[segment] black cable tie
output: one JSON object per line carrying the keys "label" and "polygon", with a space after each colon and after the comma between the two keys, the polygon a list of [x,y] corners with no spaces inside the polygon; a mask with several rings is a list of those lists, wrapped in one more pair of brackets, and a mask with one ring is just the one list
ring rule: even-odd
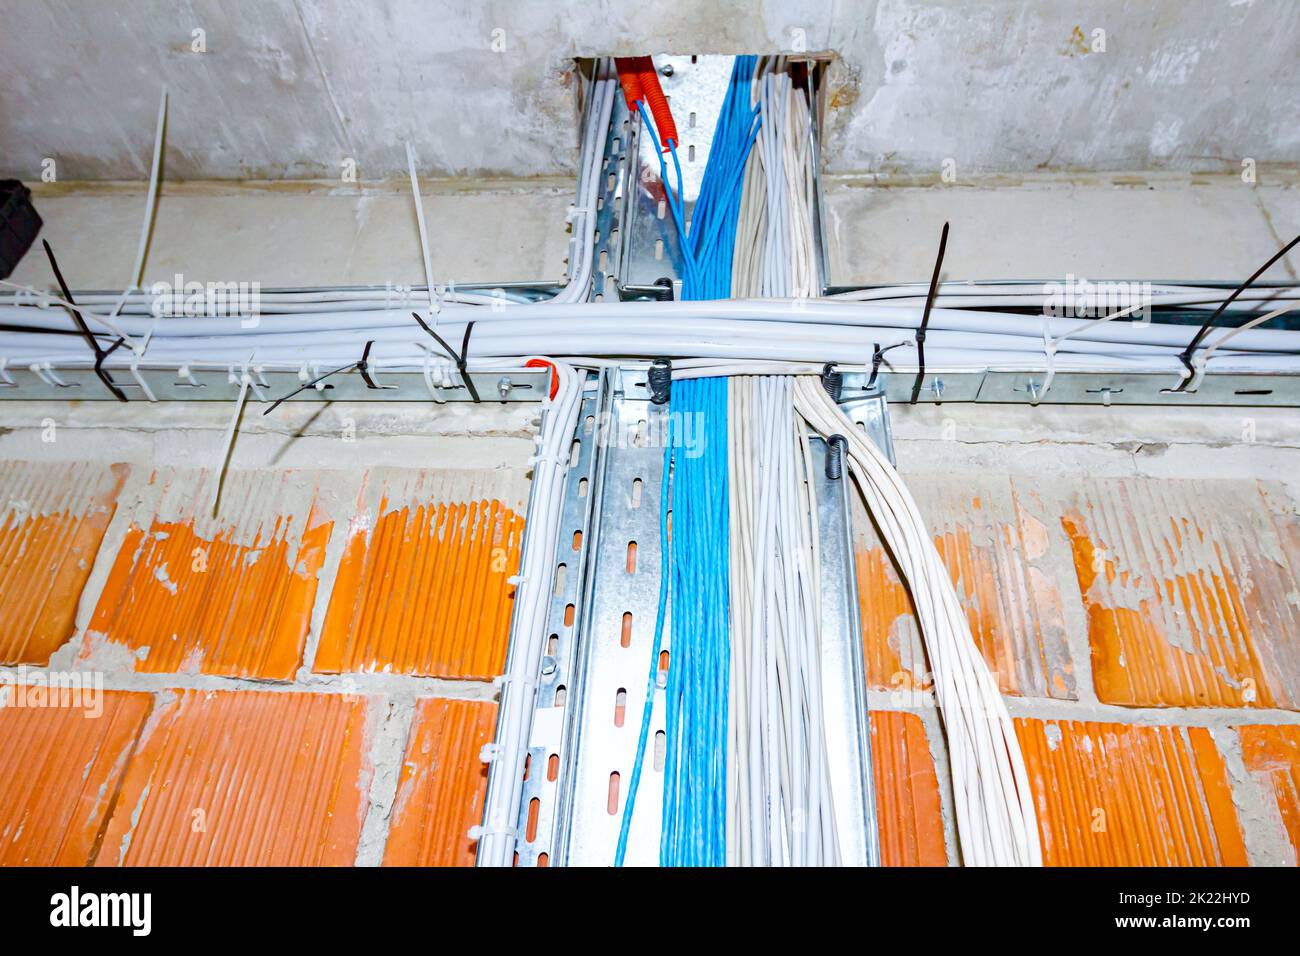
{"label": "black cable tie", "polygon": [[[107,350],[99,350],[96,358],[95,369],[97,376],[98,374],[102,381],[107,373],[102,368],[102,364],[105,359],[125,343],[125,339],[119,337]],[[120,400],[125,401],[127,400],[124,396]],[[115,389],[117,386],[110,386]]]}
{"label": "black cable tie", "polygon": [[458,360],[458,366],[463,382],[469,391],[474,403],[479,403],[480,399],[475,386],[467,371],[467,359],[470,340],[475,321],[471,321],[467,323],[462,343],[461,354]]}
{"label": "black cable tie", "polygon": [[874,351],[871,365],[872,369],[866,388],[869,390],[875,387],[879,372],[884,360],[884,354],[894,348],[899,347],[907,343],[896,343],[882,349],[878,344],[874,345]]}
{"label": "black cable tie", "polygon": [[941,235],[941,239],[923,314],[915,339],[918,355],[918,371],[913,385],[910,404],[917,404],[925,373],[924,345],[928,323],[936,295],[940,273],[945,253],[950,224],[945,222]]}
{"label": "black cable tie", "polygon": [[374,382],[369,373],[369,364],[368,360],[374,341],[372,340],[366,342],[361,360],[357,362],[355,367],[360,373],[366,385],[370,389],[377,389],[380,387]]}
{"label": "black cable tie", "polygon": [[284,402],[304,391],[315,386],[331,376],[357,368],[360,363],[351,363],[323,374],[299,387],[275,401],[263,411],[263,416],[267,415]]}
{"label": "black cable tie", "polygon": [[[101,348],[98,342],[90,331],[78,309],[74,307],[69,310],[74,321],[83,337],[95,356],[94,370],[97,376],[115,398],[121,402],[127,402],[128,398],[114,382],[106,370],[102,366],[104,359],[124,341],[120,339],[113,347],[106,351]],[[43,239],[42,243],[51,267],[64,298],[70,306],[75,306],[75,302],[62,274],[48,241]]]}
{"label": "black cable tie", "polygon": [[873,345],[873,353],[871,365],[871,372],[866,386],[868,390],[875,386],[880,368],[883,361],[883,352],[878,343]]}
{"label": "black cable tie", "polygon": [[459,355],[438,333],[425,323],[417,313],[413,312],[413,317],[423,330],[433,337],[450,358],[455,362],[464,384],[469,391],[472,400],[476,403],[480,403],[480,398],[475,386],[467,371],[467,358],[470,339],[475,322],[471,321],[467,323]]}
{"label": "black cable tie", "polygon": [[1254,272],[1251,276],[1238,286],[1228,298],[1224,300],[1200,328],[1179,357],[1186,369],[1188,374],[1173,391],[1182,393],[1194,379],[1195,370],[1192,357],[1204,337],[1210,330],[1219,317],[1236,298],[1248,288],[1266,271],[1300,242],[1300,235],[1297,235]]}

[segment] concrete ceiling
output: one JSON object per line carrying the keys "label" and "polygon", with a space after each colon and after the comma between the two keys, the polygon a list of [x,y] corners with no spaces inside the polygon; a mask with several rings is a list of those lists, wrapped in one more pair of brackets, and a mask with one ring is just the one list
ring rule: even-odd
{"label": "concrete ceiling", "polygon": [[[403,141],[411,140],[426,174],[528,176],[571,172],[575,163],[574,57],[635,52],[760,52],[792,48],[802,37],[809,51],[832,51],[841,59],[831,76],[825,159],[830,171],[936,176],[950,158],[959,174],[1040,170],[1238,169],[1244,157],[1262,164],[1300,162],[1300,5],[1288,0],[1079,0],[1073,3],[951,0],[838,0],[820,11],[799,0],[754,0],[738,3],[648,0],[368,0],[44,0],[0,0],[0,174],[38,180],[43,159],[54,158],[59,179],[139,179],[147,176],[159,87],[170,88],[166,168],[168,178],[336,179],[349,156],[364,180],[404,174]],[[195,29],[205,30],[206,53],[191,51]],[[1090,50],[1096,29],[1105,30],[1105,53]]]}

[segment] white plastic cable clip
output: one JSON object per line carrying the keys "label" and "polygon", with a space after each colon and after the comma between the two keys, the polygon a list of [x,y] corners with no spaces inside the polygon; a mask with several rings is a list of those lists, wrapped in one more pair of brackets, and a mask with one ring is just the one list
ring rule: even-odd
{"label": "white plastic cable clip", "polygon": [[501,744],[493,742],[484,744],[481,749],[479,755],[480,762],[486,764],[491,764],[505,751]]}
{"label": "white plastic cable clip", "polygon": [[68,387],[68,383],[62,380],[48,361],[44,363],[34,363],[29,366],[30,371],[37,375],[45,384],[55,387]]}
{"label": "white plastic cable clip", "polygon": [[565,222],[572,225],[579,216],[591,216],[594,212],[593,206],[588,205],[579,206],[575,203],[570,203],[566,212]]}
{"label": "white plastic cable clip", "polygon": [[567,454],[545,455],[539,453],[528,458],[526,464],[529,466],[534,466],[542,464],[548,464],[557,469],[562,469],[565,465]]}
{"label": "white plastic cable clip", "polygon": [[323,392],[327,386],[327,383],[321,379],[321,370],[319,362],[310,362],[310,380],[314,381],[313,387],[319,392]]}
{"label": "white plastic cable clip", "polygon": [[432,355],[426,350],[423,366],[423,375],[426,386],[430,394],[431,398],[435,403],[442,404],[446,401],[445,395],[439,392],[433,381],[432,372]]}
{"label": "white plastic cable clip", "polygon": [[508,674],[501,674],[494,677],[492,682],[494,689],[500,690],[508,684],[513,683],[526,687],[536,688],[540,685],[536,678],[531,678],[515,677]]}
{"label": "white plastic cable clip", "polygon": [[489,827],[481,825],[473,825],[467,831],[467,836],[471,841],[478,842],[485,835],[497,834],[517,839],[518,831],[517,827]]}
{"label": "white plastic cable clip", "polygon": [[[254,393],[259,401],[265,402],[266,398],[262,388],[269,387],[262,376],[260,366],[251,366],[252,355],[244,363],[240,377],[237,381],[243,386],[245,379],[248,386]],[[232,384],[236,381],[233,377],[232,370]]]}

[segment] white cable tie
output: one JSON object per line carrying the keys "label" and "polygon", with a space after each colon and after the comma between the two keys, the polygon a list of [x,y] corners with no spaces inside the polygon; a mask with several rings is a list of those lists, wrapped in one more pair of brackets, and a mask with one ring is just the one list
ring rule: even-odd
{"label": "white cable tie", "polygon": [[432,354],[426,349],[423,368],[423,376],[432,399],[435,403],[442,404],[446,402],[446,398],[444,394],[440,392],[433,381],[432,372]]}
{"label": "white cable tie", "polygon": [[570,203],[566,212],[565,221],[570,224],[574,223],[577,218],[581,216],[589,216],[595,213],[592,205],[584,205],[580,206],[575,203]]}
{"label": "white cable tie", "polygon": [[[232,450],[239,421],[247,396],[252,381],[246,370],[239,379],[240,389],[234,404],[235,408],[225,435],[220,459],[212,480],[208,511],[215,516],[219,501],[221,488]],[[233,365],[229,370],[228,376],[231,384],[236,382]]]}
{"label": "white cable tie", "polygon": [[157,399],[147,382],[141,374],[139,368],[140,354],[136,354],[133,358],[129,368],[132,375],[144,394],[148,401],[156,403]]}
{"label": "white cable tie", "polygon": [[178,377],[183,378],[193,387],[199,387],[200,383],[196,380],[188,363],[180,366],[177,371]]}
{"label": "white cable tie", "polygon": [[252,360],[252,355],[243,363],[241,374],[237,377],[234,370],[234,366],[230,366],[228,370],[228,384],[240,384],[241,388],[250,387],[260,401],[265,403],[266,399],[261,387],[270,387],[261,376],[260,367],[253,367],[252,371],[257,373],[260,383],[250,373],[250,364]]}
{"label": "white cable tie", "polygon": [[1055,362],[1059,341],[1049,337],[1044,333],[1044,351],[1046,363],[1046,369],[1042,387],[1032,399],[1031,403],[1036,406],[1047,393],[1051,387],[1056,373],[1056,366]]}
{"label": "white cable tie", "polygon": [[252,368],[252,376],[250,376],[250,385],[257,397],[258,401],[263,402],[267,401],[266,395],[262,390],[270,387],[263,374],[263,367],[255,364]]}
{"label": "white cable tie", "polygon": [[414,150],[408,140],[406,147],[408,169],[415,208],[430,311],[435,318],[441,310],[435,294],[430,253],[424,215],[416,170]]}
{"label": "white cable tie", "polygon": [[8,357],[0,357],[0,387],[11,387],[17,385],[7,371],[8,361]]}
{"label": "white cable tie", "polygon": [[539,682],[537,678],[528,678],[506,674],[502,674],[494,677],[492,682],[494,689],[500,690],[508,684],[517,684],[524,687],[531,687],[535,688],[539,686]]}
{"label": "white cable tie", "polygon": [[526,465],[533,466],[543,464],[549,464],[557,469],[563,468],[567,455],[564,453],[552,455],[539,454],[528,457]]}
{"label": "white cable tie", "polygon": [[1194,368],[1191,380],[1183,391],[1188,392],[1194,392],[1198,390],[1206,373],[1209,355],[1206,353],[1193,354],[1190,360]]}
{"label": "white cable tie", "polygon": [[484,836],[496,834],[514,838],[518,836],[518,831],[516,827],[500,827],[479,825],[475,825],[468,828],[467,835],[471,841],[478,842]]}
{"label": "white cable tie", "polygon": [[522,584],[527,580],[526,576],[519,574],[508,576],[506,580],[507,585],[514,586],[518,586]]}
{"label": "white cable tie", "polygon": [[156,127],[150,179],[143,222],[132,273],[128,286],[117,300],[109,316],[110,320],[116,319],[124,305],[131,292],[139,288],[143,273],[159,184],[167,103],[167,89],[165,84],[161,91]]}
{"label": "white cable tie", "polygon": [[1202,351],[1191,356],[1190,360],[1195,367],[1193,378],[1184,391],[1196,391],[1200,386],[1208,368],[1208,363],[1216,351],[1236,336],[1279,316],[1300,308],[1300,299],[1275,310],[1251,320],[1240,326],[1225,330],[1224,334]]}
{"label": "white cable tie", "polygon": [[479,759],[481,763],[490,764],[500,757],[504,751],[504,747],[500,743],[491,742],[483,745],[479,754]]}
{"label": "white cable tie", "polygon": [[132,346],[132,349],[137,359],[144,357],[156,329],[157,324],[159,320],[155,317],[151,323],[149,329],[141,342]]}

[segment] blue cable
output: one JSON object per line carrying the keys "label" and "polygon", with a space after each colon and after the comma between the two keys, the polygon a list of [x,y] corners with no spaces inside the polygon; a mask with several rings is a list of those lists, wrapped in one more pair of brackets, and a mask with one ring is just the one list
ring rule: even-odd
{"label": "blue cable", "polygon": [[694,261],[691,278],[683,282],[683,299],[694,300],[731,297],[731,272],[745,167],[761,122],[761,112],[749,104],[756,57],[741,56],[736,59],[718,120],[708,163],[693,214],[689,238]]}
{"label": "blue cable", "polygon": [[666,700],[666,751],[660,863],[666,866],[708,866],[725,865],[727,712],[730,657],[728,615],[729,567],[729,524],[727,458],[727,384],[724,378],[679,381],[673,388],[672,413],[680,423],[702,422],[697,439],[703,444],[682,454],[683,439],[677,438],[673,480],[673,604],[671,653]]}
{"label": "blue cable", "polygon": [[[680,165],[677,166],[678,178],[678,189],[675,195],[670,185],[662,149],[654,128],[654,124],[643,102],[639,99],[636,104],[643,120],[643,125],[651,140],[660,168],[662,181],[678,237],[683,266],[683,282],[692,281],[687,277],[693,277],[695,270],[694,256],[686,234],[684,209],[681,202],[682,179]],[[676,162],[675,144],[670,144],[670,149]]]}
{"label": "blue cable", "polygon": [[[666,735],[659,863],[666,866],[720,866],[726,863],[726,821],[728,701],[730,669],[727,384],[725,377],[679,381],[673,386],[663,466],[660,520],[661,579],[650,670],[633,768],[616,847],[615,866],[622,866],[649,736],[668,599],[672,592],[671,657],[664,700]],[[749,104],[756,57],[736,58],[690,227],[686,228],[682,169],[675,143],[667,143],[676,176],[676,193],[669,184],[667,165],[649,113],[641,101],[637,106],[656,153],[681,252],[684,300],[731,297],[731,274],[745,167],[761,123],[761,112]],[[673,433],[672,421],[703,423],[696,437],[704,447],[677,454],[685,436]],[[668,536],[669,507],[672,511],[672,538]]]}
{"label": "blue cable", "polygon": [[642,100],[635,103],[655,150],[680,249],[682,297],[687,300],[726,298],[731,296],[731,273],[745,166],[761,125],[761,111],[749,103],[757,57],[741,56],[736,59],[718,119],[713,142],[689,230],[686,224],[682,168],[675,141],[666,144],[676,177],[676,191],[671,187],[663,150],[650,114]]}

